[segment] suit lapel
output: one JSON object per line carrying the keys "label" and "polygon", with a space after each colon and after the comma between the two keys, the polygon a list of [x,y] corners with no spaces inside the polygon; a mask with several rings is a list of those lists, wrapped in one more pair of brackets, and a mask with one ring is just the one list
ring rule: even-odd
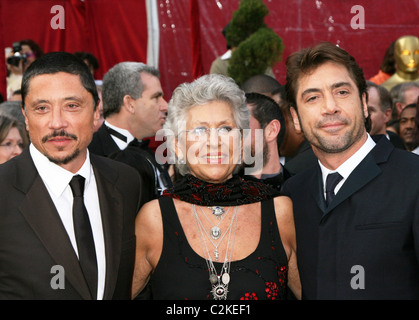
{"label": "suit lapel", "polygon": [[52,200],[49,195],[47,190],[33,163],[27,150],[19,160],[22,163],[18,166],[25,169],[18,172],[15,186],[26,194],[24,199],[19,208],[20,211],[36,234],[57,265],[61,265],[64,269],[66,278],[79,293],[83,299],[92,299],[80,267],[78,259],[62,222]]}
{"label": "suit lapel", "polygon": [[97,133],[100,138],[100,140],[104,153],[105,156],[108,156],[113,153],[121,150],[119,148],[109,133],[105,124],[102,124]]}
{"label": "suit lapel", "polygon": [[122,196],[115,186],[118,176],[113,169],[102,162],[94,155],[90,153],[91,161],[93,166],[98,192],[104,236],[106,263],[106,275],[104,293],[104,299],[111,299],[116,283],[121,252],[122,244],[121,242],[123,225],[122,216],[122,205],[123,201]]}
{"label": "suit lapel", "polygon": [[326,215],[341,203],[363,187],[376,177],[381,174],[382,171],[378,165],[379,163],[386,162],[394,147],[384,135],[380,140],[378,140],[376,145],[373,149],[360,163],[349,176],[325,212]]}
{"label": "suit lapel", "polygon": [[312,195],[316,201],[317,205],[323,213],[326,211],[326,205],[323,193],[322,173],[321,172],[320,166],[317,165],[317,169],[313,175],[311,181],[307,181],[308,184],[312,186]]}

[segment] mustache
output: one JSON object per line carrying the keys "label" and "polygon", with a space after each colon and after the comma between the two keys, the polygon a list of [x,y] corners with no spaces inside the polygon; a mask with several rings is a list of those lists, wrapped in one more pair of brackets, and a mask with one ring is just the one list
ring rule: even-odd
{"label": "mustache", "polygon": [[47,142],[50,139],[58,136],[63,137],[67,137],[74,140],[77,140],[77,136],[69,133],[64,130],[56,130],[50,134],[43,137],[42,140],[43,143]]}
{"label": "mustache", "polygon": [[349,124],[348,119],[345,118],[340,115],[336,114],[337,115],[332,115],[326,116],[319,121],[317,122],[316,126],[319,127],[320,127],[326,124],[334,122],[340,122],[344,124]]}

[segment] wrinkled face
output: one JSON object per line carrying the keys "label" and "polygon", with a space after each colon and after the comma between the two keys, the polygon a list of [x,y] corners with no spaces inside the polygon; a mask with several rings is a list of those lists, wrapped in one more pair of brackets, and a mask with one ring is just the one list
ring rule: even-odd
{"label": "wrinkled face", "polygon": [[356,142],[360,141],[365,132],[365,119],[368,115],[366,100],[365,94],[361,102],[359,95],[358,88],[345,67],[336,63],[327,62],[320,66],[310,73],[302,76],[298,81],[298,87],[296,99],[298,110],[298,115],[294,108],[291,109],[294,123],[297,131],[303,131],[307,139],[312,145],[314,150],[325,153],[338,153],[346,150],[352,147]]}
{"label": "wrinkled face", "polygon": [[388,113],[383,112],[380,103],[380,99],[379,94],[377,89],[371,86],[368,90],[368,112],[370,116],[371,122],[371,126],[370,133],[371,135],[380,134],[386,134],[386,124],[389,120],[391,113],[391,108]]}
{"label": "wrinkled face", "polygon": [[159,78],[147,73],[141,73],[141,79],[144,86],[144,90],[141,97],[135,100],[134,99],[135,109],[136,126],[138,126],[142,133],[142,137],[140,138],[154,136],[158,130],[162,129],[165,122],[168,109],[168,103],[163,97],[163,92]]}
{"label": "wrinkled face", "polygon": [[16,127],[12,127],[4,140],[0,144],[0,164],[1,164],[18,155],[22,152],[23,146],[23,141],[18,129]]}
{"label": "wrinkled face", "polygon": [[398,69],[403,72],[408,73],[413,73],[418,71],[419,59],[419,38],[412,36],[401,37],[396,43],[395,46],[395,58]]}
{"label": "wrinkled face", "polygon": [[178,158],[184,159],[190,170],[191,174],[204,181],[215,183],[221,183],[232,177],[232,174],[239,161],[242,150],[241,145],[241,132],[237,128],[234,118],[232,108],[226,102],[220,101],[214,101],[206,104],[193,107],[188,111],[185,128],[186,132],[182,132],[178,138],[176,147]]}
{"label": "wrinkled face", "polygon": [[87,147],[92,139],[93,131],[99,117],[99,110],[94,111],[94,103],[92,95],[84,88],[78,75],[61,72],[54,74],[48,74],[36,76],[31,79],[28,93],[25,99],[25,120],[31,141],[35,147],[51,161],[72,172],[76,172],[81,167],[85,160]]}
{"label": "wrinkled face", "polygon": [[417,109],[409,107],[404,109],[401,114],[400,121],[400,125],[399,132],[400,130],[400,135],[404,142],[408,147],[415,145],[418,140],[418,136],[419,134],[415,118],[416,118]]}

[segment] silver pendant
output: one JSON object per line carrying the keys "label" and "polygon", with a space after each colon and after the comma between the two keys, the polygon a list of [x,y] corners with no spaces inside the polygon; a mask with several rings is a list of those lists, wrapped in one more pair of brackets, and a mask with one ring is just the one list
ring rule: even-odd
{"label": "silver pendant", "polygon": [[226,285],[230,282],[230,277],[228,273],[225,273],[223,274],[221,280],[222,278],[222,283]]}
{"label": "silver pendant", "polygon": [[227,286],[222,284],[217,284],[219,285],[214,285],[211,291],[212,295],[213,293],[214,300],[219,300],[223,299],[226,300],[228,291]]}
{"label": "silver pendant", "polygon": [[210,231],[211,235],[211,237],[215,240],[217,240],[219,238],[221,234],[221,229],[217,226],[213,226],[215,227],[212,227]]}
{"label": "silver pendant", "polygon": [[214,274],[210,274],[210,275],[209,279],[212,285],[214,285],[218,283],[218,276]]}
{"label": "silver pendant", "polygon": [[212,213],[216,216],[218,217],[222,215],[225,211],[223,207],[218,206],[214,206],[212,207],[208,207],[212,209]]}

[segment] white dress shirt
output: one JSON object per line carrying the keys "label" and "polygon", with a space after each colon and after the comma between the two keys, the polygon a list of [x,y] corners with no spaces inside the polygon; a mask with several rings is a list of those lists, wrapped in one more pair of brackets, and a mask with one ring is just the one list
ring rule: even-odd
{"label": "white dress shirt", "polygon": [[128,145],[130,142],[134,140],[134,137],[128,130],[122,129],[111,124],[105,120],[104,123],[105,125],[114,130],[120,133],[126,137],[127,139],[127,141],[126,142],[113,135],[110,135],[115,142],[119,148],[120,150],[124,150]]}
{"label": "white dress shirt", "polygon": [[89,152],[87,152],[86,160],[78,172],[74,174],[66,170],[50,161],[30,143],[29,150],[35,166],[47,189],[62,221],[75,251],[78,256],[77,245],[74,230],[72,210],[73,204],[73,195],[69,184],[73,176],[79,174],[85,178],[84,200],[91,224],[97,258],[98,268],[98,282],[97,299],[102,299],[104,290],[106,267],[104,240],[101,216],[96,182],[93,170],[90,161]]}
{"label": "white dress shirt", "polygon": [[334,191],[336,195],[342,186],[351,173],[375,146],[376,144],[368,133],[368,137],[366,141],[359,150],[343,163],[335,170],[330,170],[321,164],[320,160],[319,163],[322,172],[323,186],[324,197],[326,198],[326,179],[328,174],[331,173],[338,172],[343,178],[336,186]]}

